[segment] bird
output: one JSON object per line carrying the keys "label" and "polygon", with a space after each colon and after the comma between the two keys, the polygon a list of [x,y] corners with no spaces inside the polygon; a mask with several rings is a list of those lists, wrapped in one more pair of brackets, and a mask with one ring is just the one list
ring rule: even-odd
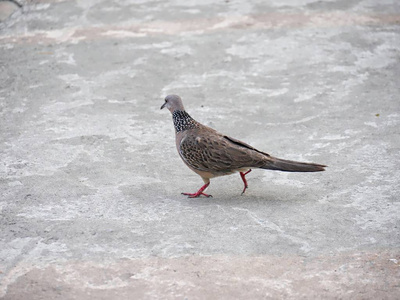
{"label": "bird", "polygon": [[294,161],[277,158],[255,148],[244,142],[220,133],[214,129],[200,123],[193,119],[185,110],[181,97],[177,95],[167,95],[160,109],[166,108],[171,112],[175,131],[175,140],[177,150],[181,158],[186,165],[203,179],[204,184],[196,193],[181,193],[191,198],[197,198],[201,196],[212,197],[212,195],[204,193],[210,184],[210,179],[215,177],[229,175],[238,172],[244,184],[244,187],[241,195],[243,195],[248,187],[247,179],[244,177],[254,169],[263,169],[276,170],[290,172],[312,172],[325,171],[326,165]]}

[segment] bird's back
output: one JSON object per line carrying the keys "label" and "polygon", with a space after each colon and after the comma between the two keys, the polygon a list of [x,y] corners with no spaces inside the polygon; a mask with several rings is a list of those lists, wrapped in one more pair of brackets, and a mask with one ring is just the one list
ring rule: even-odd
{"label": "bird's back", "polygon": [[260,167],[265,164],[264,160],[268,158],[268,154],[260,152],[247,144],[221,134],[215,130],[202,124],[198,123],[196,127],[182,132],[178,132],[176,137],[178,151],[181,157],[188,166],[195,170],[212,173],[216,176],[226,175],[244,169]]}

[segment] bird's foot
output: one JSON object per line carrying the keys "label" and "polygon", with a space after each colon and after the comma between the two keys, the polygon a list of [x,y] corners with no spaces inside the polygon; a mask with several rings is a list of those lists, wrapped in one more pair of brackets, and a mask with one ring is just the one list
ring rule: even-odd
{"label": "bird's foot", "polygon": [[243,195],[248,187],[249,186],[244,186],[244,188],[241,194],[241,197]]}
{"label": "bird's foot", "polygon": [[189,196],[189,198],[197,198],[201,196],[202,195],[208,198],[210,197],[214,197],[212,195],[203,193],[201,192],[202,193],[195,192],[197,193],[180,193],[183,195]]}
{"label": "bird's foot", "polygon": [[244,173],[245,172],[240,172],[240,175],[244,184],[244,188],[241,194],[242,195],[243,195],[248,187],[247,181],[245,177],[245,175],[246,175],[252,171],[251,169],[249,170],[248,171]]}
{"label": "bird's foot", "polygon": [[207,183],[200,188],[196,193],[181,193],[184,195],[189,196],[189,198],[197,198],[201,196],[202,195],[206,197],[212,197],[212,195],[206,194],[202,192],[209,186],[210,182],[209,182]]}

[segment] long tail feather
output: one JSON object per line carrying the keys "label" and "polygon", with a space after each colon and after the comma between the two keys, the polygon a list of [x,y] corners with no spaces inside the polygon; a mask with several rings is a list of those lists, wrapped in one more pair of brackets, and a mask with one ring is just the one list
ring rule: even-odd
{"label": "long tail feather", "polygon": [[269,159],[265,166],[264,166],[260,168],[266,169],[277,170],[289,172],[312,172],[325,171],[325,165],[318,164],[312,163],[299,162],[295,161],[281,159],[273,157],[269,157]]}

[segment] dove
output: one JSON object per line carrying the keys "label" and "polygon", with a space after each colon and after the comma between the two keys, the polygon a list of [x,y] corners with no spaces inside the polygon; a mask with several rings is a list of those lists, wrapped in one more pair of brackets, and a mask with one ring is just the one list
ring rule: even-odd
{"label": "dove", "polygon": [[254,169],[262,169],[275,170],[289,172],[315,172],[324,171],[326,166],[321,164],[292,161],[274,157],[247,144],[241,141],[223,134],[194,120],[185,110],[181,98],[177,95],[168,95],[160,109],[166,108],[171,112],[175,131],[176,148],[181,158],[186,165],[203,179],[204,184],[196,193],[181,193],[191,198],[196,198],[201,196],[212,197],[212,195],[206,194],[205,191],[210,184],[210,179],[221,176],[229,175],[238,172],[244,184],[243,195],[248,187],[248,184],[245,176]]}

